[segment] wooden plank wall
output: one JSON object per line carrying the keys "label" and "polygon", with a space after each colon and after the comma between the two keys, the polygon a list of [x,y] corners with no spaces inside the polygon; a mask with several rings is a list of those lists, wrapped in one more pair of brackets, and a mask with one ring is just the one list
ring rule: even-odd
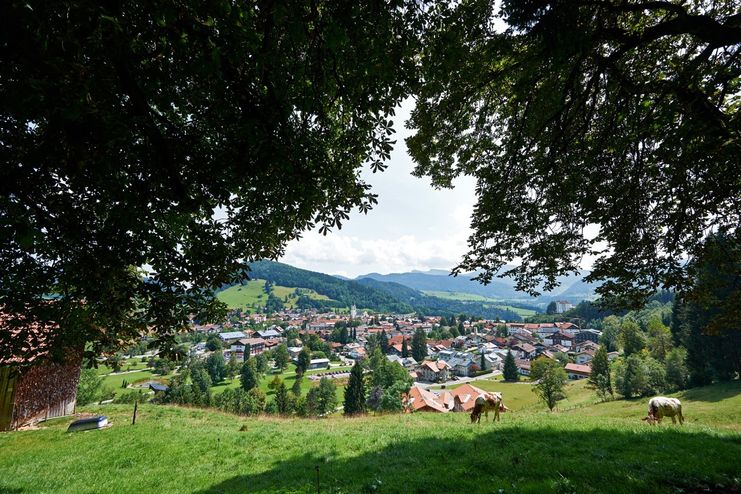
{"label": "wooden plank wall", "polygon": [[17,376],[18,374],[9,367],[0,367],[0,431],[5,430],[10,430],[13,420],[14,399]]}

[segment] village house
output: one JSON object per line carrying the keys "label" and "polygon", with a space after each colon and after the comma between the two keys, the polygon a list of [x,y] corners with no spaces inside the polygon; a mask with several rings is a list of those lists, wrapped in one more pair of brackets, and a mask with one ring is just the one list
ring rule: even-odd
{"label": "village house", "polygon": [[390,362],[395,362],[408,369],[413,369],[418,365],[417,361],[412,357],[402,357],[395,355],[388,355],[387,358]]}
{"label": "village house", "polygon": [[582,365],[570,363],[565,366],[565,369],[569,379],[575,380],[587,378],[591,375],[591,367],[586,365]]}
{"label": "village house", "polygon": [[259,330],[255,332],[254,336],[260,338],[265,339],[280,338],[282,335],[282,333],[274,329],[268,329],[264,330]]}
{"label": "village house", "polygon": [[410,411],[421,411],[445,413],[449,411],[446,406],[439,401],[439,397],[432,392],[418,386],[412,386],[405,398],[405,408]]}
{"label": "village house", "polygon": [[448,380],[451,370],[449,364],[441,359],[437,361],[424,361],[416,370],[418,376],[421,380],[429,382],[444,382]]}
{"label": "village house", "polygon": [[536,356],[537,351],[536,347],[528,343],[521,343],[512,346],[513,354],[515,350],[516,350],[520,358],[525,359],[531,359]]}
{"label": "village house", "polygon": [[544,338],[544,342],[548,345],[554,346],[559,345],[564,347],[569,348],[573,345],[574,340],[574,336],[563,332],[559,332],[553,333],[549,335]]}
{"label": "village house", "polygon": [[463,412],[470,413],[475,405],[475,402],[478,397],[486,394],[486,392],[470,384],[467,383],[452,390],[442,390],[436,393],[418,386],[412,386],[404,401],[407,411],[420,411],[444,413],[451,412]]}
{"label": "village house", "polygon": [[493,352],[483,354],[483,362],[484,366],[481,370],[501,370],[503,366],[503,359],[497,354]]}
{"label": "village house", "polygon": [[519,359],[515,359],[516,366],[519,374],[525,376],[529,376],[531,371],[531,362],[528,360]]}
{"label": "village house", "polygon": [[587,341],[591,341],[595,343],[598,343],[602,332],[594,329],[586,329],[580,331],[575,334],[574,342],[578,345]]}
{"label": "village house", "polygon": [[243,339],[248,335],[241,331],[235,331],[233,332],[227,332],[219,333],[218,336],[223,343],[230,345],[236,343],[241,339]]}
{"label": "village house", "polygon": [[250,351],[250,355],[258,355],[262,353],[266,350],[265,340],[261,338],[245,338],[238,341],[241,344],[243,353],[248,344],[249,345]]}
{"label": "village house", "polygon": [[472,368],[475,364],[473,354],[466,352],[461,352],[449,350],[438,352],[438,358],[448,363],[453,374],[463,377],[467,377],[472,373]]}
{"label": "village house", "polygon": [[584,350],[575,354],[575,363],[581,365],[589,363],[594,358],[595,352],[592,350]]}

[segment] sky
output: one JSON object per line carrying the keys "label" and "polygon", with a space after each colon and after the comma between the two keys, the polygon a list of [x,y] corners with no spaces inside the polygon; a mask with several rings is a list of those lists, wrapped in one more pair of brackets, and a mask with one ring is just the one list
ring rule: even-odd
{"label": "sky", "polygon": [[435,190],[430,184],[429,178],[417,178],[410,175],[414,167],[403,139],[412,133],[403,126],[414,104],[408,99],[397,111],[394,121],[396,143],[386,170],[379,173],[363,171],[362,178],[372,185],[374,193],[378,194],[378,204],[366,215],[354,212],[341,230],[334,230],[326,236],[319,234],[317,230],[306,232],[302,238],[289,243],[285,254],[280,261],[297,267],[330,274],[335,274],[353,278],[359,275],[375,272],[382,274],[415,270],[444,269],[449,270],[459,263],[467,249],[467,239],[471,232],[470,219],[475,201],[475,180],[471,177],[461,177],[454,182],[454,189]]}

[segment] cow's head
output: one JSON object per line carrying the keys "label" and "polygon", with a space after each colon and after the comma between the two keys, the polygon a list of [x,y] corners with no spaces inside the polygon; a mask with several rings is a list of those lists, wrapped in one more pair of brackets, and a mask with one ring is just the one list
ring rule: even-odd
{"label": "cow's head", "polygon": [[651,425],[655,425],[657,422],[656,418],[651,414],[650,414],[643,418],[641,419],[646,422]]}

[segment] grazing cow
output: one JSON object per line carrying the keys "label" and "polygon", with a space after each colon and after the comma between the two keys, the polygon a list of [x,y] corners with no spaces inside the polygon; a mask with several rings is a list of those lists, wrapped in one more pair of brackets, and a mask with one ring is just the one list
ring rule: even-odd
{"label": "grazing cow", "polygon": [[684,418],[682,414],[682,408],[681,403],[677,398],[659,397],[654,397],[649,402],[648,412],[647,416],[642,419],[652,425],[660,423],[664,416],[671,417],[672,423],[676,424],[676,418],[678,418],[680,425],[683,424]]}
{"label": "grazing cow", "polygon": [[482,413],[484,413],[488,422],[488,413],[491,409],[494,413],[494,421],[500,421],[499,412],[509,410],[503,405],[501,393],[493,392],[478,397],[476,401],[470,417],[471,417],[471,423],[475,422],[480,423]]}

